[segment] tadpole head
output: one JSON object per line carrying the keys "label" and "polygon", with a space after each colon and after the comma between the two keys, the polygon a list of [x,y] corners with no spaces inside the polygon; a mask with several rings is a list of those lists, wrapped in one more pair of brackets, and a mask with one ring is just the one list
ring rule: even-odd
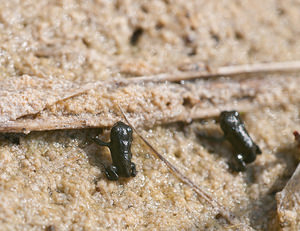
{"label": "tadpole head", "polygon": [[241,123],[240,116],[239,118],[239,113],[236,111],[222,111],[220,114],[220,124],[221,128],[223,131],[225,133],[230,130],[234,127],[235,127]]}
{"label": "tadpole head", "polygon": [[231,111],[222,111],[220,114],[220,121],[228,121],[236,119],[234,120],[240,120],[240,117],[238,112],[233,110]]}
{"label": "tadpole head", "polygon": [[116,123],[115,123],[111,130],[111,135],[110,133],[111,141],[121,140],[125,140],[130,141],[132,140],[132,134],[133,132],[131,127],[121,121],[120,121]]}

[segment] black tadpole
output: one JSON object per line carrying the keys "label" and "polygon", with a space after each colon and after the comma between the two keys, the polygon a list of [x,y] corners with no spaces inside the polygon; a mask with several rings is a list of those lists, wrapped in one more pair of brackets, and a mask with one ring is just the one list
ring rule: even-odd
{"label": "black tadpole", "polygon": [[256,155],[262,153],[260,149],[256,143],[252,140],[246,129],[244,124],[237,111],[223,111],[220,115],[220,126],[224,133],[224,138],[229,141],[233,147],[235,154],[235,163],[233,167],[234,171],[245,171],[246,167],[246,164],[252,163],[256,159]]}
{"label": "black tadpole", "polygon": [[105,170],[106,175],[109,180],[114,180],[114,181],[118,180],[120,176],[125,177],[133,177],[137,175],[135,163],[131,162],[132,155],[131,151],[132,135],[132,128],[124,123],[120,121],[115,123],[111,130],[110,137],[110,142],[108,143],[101,140],[98,137],[92,138],[98,145],[102,146],[106,146],[110,149],[112,160],[112,165],[108,166]]}

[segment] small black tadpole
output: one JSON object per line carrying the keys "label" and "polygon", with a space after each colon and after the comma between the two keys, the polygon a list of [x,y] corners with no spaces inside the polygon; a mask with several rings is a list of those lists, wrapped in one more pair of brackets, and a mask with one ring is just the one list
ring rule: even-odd
{"label": "small black tadpole", "polygon": [[252,163],[256,159],[256,155],[262,153],[260,149],[256,143],[252,140],[247,131],[244,124],[237,111],[223,111],[220,115],[220,126],[224,133],[224,138],[229,141],[233,147],[235,154],[235,162],[233,166],[233,170],[238,171],[245,171],[246,167],[246,164]]}
{"label": "small black tadpole", "polygon": [[134,177],[137,173],[135,164],[132,161],[131,163],[132,155],[131,151],[132,135],[133,132],[131,127],[120,121],[115,123],[111,130],[110,137],[110,142],[108,143],[101,140],[97,137],[93,138],[96,143],[101,146],[106,146],[110,149],[112,160],[112,165],[111,165],[105,169],[105,173],[108,179],[114,181],[118,180],[120,176],[125,177]]}

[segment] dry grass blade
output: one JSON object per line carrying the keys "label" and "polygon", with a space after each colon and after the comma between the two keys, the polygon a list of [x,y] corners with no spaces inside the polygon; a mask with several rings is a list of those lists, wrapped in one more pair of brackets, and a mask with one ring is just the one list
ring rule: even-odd
{"label": "dry grass blade", "polygon": [[119,108],[123,116],[126,121],[133,129],[139,137],[151,150],[160,160],[162,160],[175,176],[176,176],[183,182],[188,185],[202,198],[215,208],[217,208],[218,211],[221,216],[225,218],[228,223],[235,226],[243,226],[249,228],[247,229],[252,229],[243,224],[239,224],[235,216],[222,205],[217,201],[203,189],[198,186],[183,174],[173,165],[156,150],[136,129],[135,126],[132,125],[126,116],[122,108],[119,105]]}
{"label": "dry grass blade", "polygon": [[267,63],[262,63],[242,65],[228,66],[220,67],[214,70],[209,70],[209,68],[205,71],[164,73],[150,76],[143,76],[124,79],[114,79],[106,81],[99,81],[92,83],[87,83],[81,86],[77,84],[64,80],[52,78],[50,80],[26,75],[16,78],[12,78],[7,81],[1,82],[0,89],[0,122],[12,121],[27,115],[36,115],[48,107],[55,104],[73,97],[84,94],[89,91],[104,86],[108,86],[115,88],[121,85],[126,85],[149,82],[160,82],[169,81],[169,82],[202,78],[207,77],[234,76],[234,75],[260,73],[300,71],[300,61],[289,61],[291,62]]}
{"label": "dry grass blade", "polygon": [[84,94],[65,100],[60,101],[46,108],[41,112],[33,116],[24,116],[18,119],[0,122],[0,132],[24,132],[48,130],[63,129],[74,129],[94,127],[107,127],[111,126],[120,119],[119,110],[116,101],[122,106],[136,126],[150,127],[156,124],[161,124],[179,121],[190,121],[193,119],[217,116],[223,110],[237,110],[242,112],[246,112],[259,109],[263,107],[276,107],[292,103],[296,104],[300,102],[300,97],[298,89],[300,82],[300,76],[265,75],[267,76],[257,76],[253,78],[223,78],[208,80],[187,81],[183,84],[173,83],[153,83],[122,85],[117,87],[113,84],[99,86],[99,89],[89,91]]}
{"label": "dry grass blade", "polygon": [[208,68],[205,70],[186,72],[165,73],[149,76],[144,76],[129,78],[127,82],[146,82],[177,81],[188,80],[202,78],[228,76],[243,75],[248,74],[263,73],[286,72],[291,72],[300,71],[300,61],[291,61],[287,62],[279,62],[263,63],[240,65],[227,66],[216,68],[215,70],[211,70]]}
{"label": "dry grass blade", "polygon": [[45,108],[58,102],[73,97],[77,95],[82,94],[83,90],[87,90],[88,89],[77,84],[67,80],[63,80],[52,77],[45,79],[33,76],[24,75],[20,77],[13,77],[5,81],[1,82],[0,89],[0,122],[3,122],[15,120],[25,115],[32,115],[37,113],[41,111]]}

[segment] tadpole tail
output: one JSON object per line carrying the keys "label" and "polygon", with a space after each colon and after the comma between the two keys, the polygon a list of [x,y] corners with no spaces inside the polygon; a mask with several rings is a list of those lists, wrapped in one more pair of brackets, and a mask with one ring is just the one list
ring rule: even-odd
{"label": "tadpole tail", "polygon": [[[180,180],[188,185],[202,198],[214,207],[216,207],[221,215],[229,224],[236,225],[248,226],[244,224],[238,224],[240,223],[236,220],[236,216],[230,212],[210,195],[204,190],[198,186],[183,174],[165,158],[143,137],[129,121],[126,116],[122,108],[118,105],[119,108],[123,116],[126,121],[143,141],[152,151],[160,160],[162,160],[175,176],[177,176]],[[251,230],[250,226],[248,228]]]}

